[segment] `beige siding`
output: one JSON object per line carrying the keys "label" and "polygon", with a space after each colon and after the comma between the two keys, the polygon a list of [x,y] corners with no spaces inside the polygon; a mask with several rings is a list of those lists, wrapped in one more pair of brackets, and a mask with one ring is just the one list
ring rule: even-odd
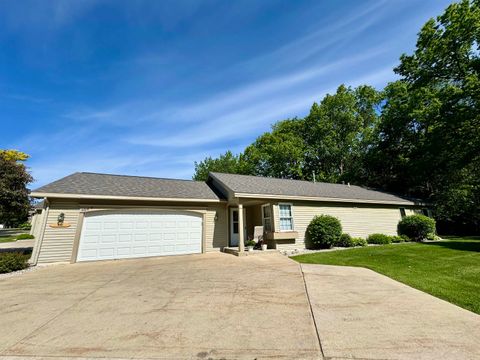
{"label": "beige siding", "polygon": [[[47,222],[38,260],[38,263],[70,262],[72,254],[80,208],[88,208],[89,211],[107,209],[112,208],[107,205],[81,205],[69,202],[52,202],[50,206]],[[216,205],[211,205],[206,208],[199,209],[197,204],[194,212],[206,213],[205,236],[205,251],[218,251],[227,245],[228,239],[228,226],[226,205],[222,204]],[[67,228],[52,228],[48,224],[56,224],[58,216],[62,211],[65,215],[65,222],[70,224],[71,226]],[[114,208],[120,210],[123,208],[133,209],[132,205],[126,205],[124,206],[117,206]],[[190,211],[189,207],[176,207],[176,209]],[[165,207],[158,207],[152,206],[151,209],[165,209]],[[217,214],[218,220],[214,219]]]}
{"label": "beige siding", "polygon": [[252,205],[254,206],[250,206],[246,207],[246,217],[247,233],[247,237],[249,238],[253,238],[255,225],[256,226],[262,226],[262,212],[261,205]]}
{"label": "beige siding", "polygon": [[[292,202],[293,208],[292,208],[294,224],[294,230],[298,232],[298,238],[294,241],[286,241],[277,243],[277,248],[282,250],[300,248],[304,248],[305,240],[305,232],[310,222],[314,216],[324,214],[335,216],[339,219],[343,227],[343,231],[355,237],[362,237],[364,238],[373,233],[381,233],[389,235],[396,235],[397,224],[401,218],[399,206],[385,206],[355,204],[349,205],[325,203],[301,202]],[[278,204],[275,204],[275,228],[279,229]],[[406,214],[410,215],[414,213],[413,209],[406,208]]]}
{"label": "beige siding", "polygon": [[[216,206],[210,206],[207,211],[206,222],[206,251],[218,251],[222,248],[228,246],[228,217],[227,208],[224,204]],[[216,213],[219,219],[215,220],[215,215]]]}
{"label": "beige siding", "polygon": [[[67,262],[71,260],[73,245],[79,214],[79,208],[78,204],[72,203],[58,203],[52,202],[50,205],[50,209],[48,215],[47,222],[41,247],[38,260],[38,263]],[[65,215],[65,223],[70,224],[70,227],[60,228],[55,228],[48,226],[57,223],[57,218],[62,211]]]}

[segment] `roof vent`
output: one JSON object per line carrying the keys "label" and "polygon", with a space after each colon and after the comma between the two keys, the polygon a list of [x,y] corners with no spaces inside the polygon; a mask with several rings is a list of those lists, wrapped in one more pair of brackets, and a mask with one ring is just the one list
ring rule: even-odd
{"label": "roof vent", "polygon": [[348,187],[350,187],[350,183],[349,182],[347,183]]}

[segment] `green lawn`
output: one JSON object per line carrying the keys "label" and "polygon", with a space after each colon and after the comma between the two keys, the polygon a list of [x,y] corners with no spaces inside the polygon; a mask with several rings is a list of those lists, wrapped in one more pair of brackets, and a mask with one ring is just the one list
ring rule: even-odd
{"label": "green lawn", "polygon": [[368,268],[411,286],[474,312],[480,315],[480,237],[455,237],[445,241],[426,243],[414,243],[396,244],[303,255],[293,257],[296,261],[305,263],[352,266],[358,266]]}
{"label": "green lawn", "polygon": [[11,242],[12,242],[16,241],[16,237],[18,236],[10,236],[6,237],[0,237],[0,243]]}

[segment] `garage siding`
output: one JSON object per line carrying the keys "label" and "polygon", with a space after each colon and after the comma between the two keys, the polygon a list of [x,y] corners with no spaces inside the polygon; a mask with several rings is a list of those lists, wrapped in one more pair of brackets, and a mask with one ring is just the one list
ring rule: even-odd
{"label": "garage siding", "polygon": [[[80,210],[80,205],[77,203],[51,201],[47,222],[39,254],[38,263],[71,262],[72,253]],[[228,240],[226,206],[222,204],[209,206],[206,210],[205,247],[205,252],[218,251],[223,247],[227,245]],[[71,225],[69,228],[53,228],[48,225],[52,224],[56,224],[58,216],[62,211],[65,215],[65,222]],[[97,206],[93,207],[82,204],[81,208],[87,207],[91,210],[103,209],[110,208],[107,206]],[[205,213],[205,210],[191,210],[200,213]],[[160,208],[151,206],[152,209],[160,210]],[[214,220],[216,213],[218,217],[217,221]],[[133,208],[126,205],[125,208],[131,209]],[[115,207],[115,209],[121,210],[121,207]],[[189,210],[187,206],[184,210]]]}
{"label": "garage siding", "polygon": [[[344,232],[349,234],[354,237],[361,237],[366,238],[369,234],[376,233],[381,233],[389,235],[396,235],[397,225],[401,218],[399,206],[360,205],[362,204],[351,205],[335,204],[319,204],[304,202],[291,202],[292,206],[294,226],[294,230],[298,232],[298,237],[295,241],[280,243],[277,244],[277,249],[286,250],[305,247],[305,233],[308,226],[314,216],[323,214],[335,216],[340,220]],[[275,229],[279,229],[278,204],[274,205],[275,223]],[[414,213],[412,209],[406,209],[406,215],[411,215]]]}
{"label": "garage siding", "polygon": [[[46,225],[44,235],[39,254],[38,263],[66,262],[70,262],[71,258],[75,234],[76,232],[79,215],[79,205],[75,203],[51,203]],[[60,213],[65,213],[65,223],[70,224],[70,227],[60,228],[53,228],[48,225],[57,225],[57,220]]]}

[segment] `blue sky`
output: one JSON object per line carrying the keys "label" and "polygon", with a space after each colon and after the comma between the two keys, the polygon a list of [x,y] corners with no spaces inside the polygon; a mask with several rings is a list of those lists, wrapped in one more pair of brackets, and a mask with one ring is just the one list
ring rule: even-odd
{"label": "blue sky", "polygon": [[36,181],[33,188],[77,171],[85,171],[166,177],[192,178],[195,160],[218,155],[228,149],[238,153],[277,120],[305,115],[312,104],[343,83],[354,86],[366,83],[381,88],[395,77],[392,70],[402,52],[412,52],[419,29],[429,18],[440,14],[450,1],[428,0],[342,1],[331,0],[297,1],[242,0],[236,1],[121,1],[66,1],[0,1],[0,117],[1,125],[0,148],[15,148],[32,155],[27,163]]}

